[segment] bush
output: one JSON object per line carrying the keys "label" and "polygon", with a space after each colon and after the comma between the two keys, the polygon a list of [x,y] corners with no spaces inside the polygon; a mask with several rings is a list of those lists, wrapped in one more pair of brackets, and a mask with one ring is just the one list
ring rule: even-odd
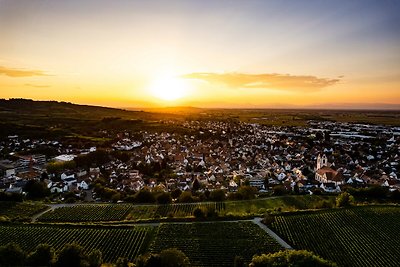
{"label": "bush", "polygon": [[347,207],[352,205],[354,201],[354,197],[350,194],[348,192],[344,192],[337,196],[336,201],[336,206],[339,207]]}
{"label": "bush", "polygon": [[82,247],[75,243],[71,243],[73,244],[66,244],[60,252],[57,260],[55,266],[60,267],[77,267],[86,266],[88,265],[87,260],[87,256],[84,252]]}
{"label": "bush", "polygon": [[26,256],[23,250],[17,244],[13,243],[9,243],[9,244],[0,247],[0,266],[23,266]]}
{"label": "bush", "polygon": [[54,249],[50,246],[46,244],[39,244],[34,251],[29,254],[27,258],[27,265],[30,266],[50,266],[53,262],[55,255]]}
{"label": "bush", "polygon": [[203,210],[200,208],[198,207],[194,209],[193,214],[195,218],[200,219],[205,218],[205,214]]}
{"label": "bush", "polygon": [[225,192],[222,190],[214,190],[212,191],[211,191],[210,195],[210,199],[213,201],[218,201],[218,202],[226,200],[225,199]]}
{"label": "bush", "polygon": [[311,252],[304,250],[286,250],[275,253],[269,254],[263,254],[259,256],[254,256],[251,263],[250,263],[249,267],[268,267],[272,266],[276,267],[299,266],[327,267],[338,266],[334,263],[326,260],[316,255]]}

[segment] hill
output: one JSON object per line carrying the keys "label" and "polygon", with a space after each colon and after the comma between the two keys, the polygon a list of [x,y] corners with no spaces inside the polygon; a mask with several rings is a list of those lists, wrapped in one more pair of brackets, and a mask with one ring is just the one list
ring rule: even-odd
{"label": "hill", "polygon": [[91,136],[99,130],[125,130],[146,128],[146,126],[154,127],[160,120],[173,119],[177,118],[177,115],[145,112],[95,106],[79,105],[65,102],[49,101],[36,101],[25,99],[0,99],[0,139],[12,135],[19,135],[27,138],[46,137],[56,137],[80,135],[87,135]]}

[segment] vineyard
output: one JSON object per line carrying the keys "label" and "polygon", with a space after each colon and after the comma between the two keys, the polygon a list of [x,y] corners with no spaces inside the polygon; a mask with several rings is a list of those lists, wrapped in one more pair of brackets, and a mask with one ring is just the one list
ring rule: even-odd
{"label": "vineyard", "polygon": [[225,208],[225,203],[221,202],[205,202],[203,203],[185,203],[173,204],[159,205],[137,206],[133,206],[127,219],[135,220],[142,219],[149,219],[156,218],[169,217],[180,218],[193,216],[193,212],[196,208],[200,208],[204,210],[204,211],[211,210],[219,212],[223,211]]}
{"label": "vineyard", "polygon": [[48,206],[36,203],[24,202],[8,202],[0,201],[0,216],[5,216],[10,219],[13,220],[27,220],[34,215],[42,211],[47,210]]}
{"label": "vineyard", "polygon": [[251,222],[216,222],[212,223],[171,224],[162,224],[159,228],[155,239],[151,246],[151,251],[156,253],[167,248],[177,248],[183,251],[189,258],[193,266],[232,266],[234,261],[235,256],[242,256],[246,262],[250,262],[253,255],[268,252],[275,252],[281,249],[279,244],[256,225]]}
{"label": "vineyard", "polygon": [[128,220],[133,221],[139,220],[156,219],[168,217],[179,218],[192,217],[194,209],[199,208],[205,211],[217,211],[220,217],[227,216],[259,216],[271,210],[282,211],[291,211],[299,209],[313,209],[323,202],[333,206],[334,197],[326,196],[283,196],[285,197],[259,199],[240,201],[214,202],[183,203],[160,205],[144,205],[122,204],[82,204],[55,208],[55,209],[44,214],[39,219],[39,221],[52,222],[87,222]]}
{"label": "vineyard", "polygon": [[316,209],[320,208],[324,202],[327,205],[334,206],[335,198],[331,196],[305,195],[300,195],[298,196],[285,196],[274,198],[263,198],[244,201],[231,201],[225,202],[225,213],[235,215],[261,215],[268,211],[291,211],[307,209]]}
{"label": "vineyard", "polygon": [[325,211],[299,213],[277,216],[271,227],[278,235],[284,239],[296,249],[306,249],[314,252],[325,258],[336,262],[341,266],[398,266],[400,259],[400,243],[397,241],[400,234],[400,207],[388,206],[370,206],[368,207],[357,207],[346,209],[324,210]]}
{"label": "vineyard", "polygon": [[115,262],[120,257],[125,257],[132,260],[138,255],[146,250],[154,229],[150,227],[98,227],[94,228],[84,227],[59,226],[19,225],[12,226],[10,225],[2,225],[0,228],[0,246],[12,242],[19,244],[24,251],[32,251],[39,243],[46,243],[53,246],[56,250],[60,250],[65,244],[75,242],[83,246],[85,250],[89,252],[96,248],[102,251],[105,262]]}
{"label": "vineyard", "polygon": [[39,221],[56,222],[85,222],[108,221],[118,221],[122,220],[126,217],[130,210],[132,206],[127,204],[95,204],[91,205],[79,205],[64,207],[57,208],[42,215],[39,219]]}

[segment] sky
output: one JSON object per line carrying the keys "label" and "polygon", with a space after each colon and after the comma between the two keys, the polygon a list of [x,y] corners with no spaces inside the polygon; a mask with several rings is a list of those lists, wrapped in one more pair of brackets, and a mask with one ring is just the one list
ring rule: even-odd
{"label": "sky", "polygon": [[117,107],[185,106],[233,108],[297,108],[301,107],[352,108],[400,108],[400,1],[390,0],[295,1],[291,0],[201,1],[169,1],[39,0],[0,0],[0,98],[27,98],[41,100],[54,100]]}

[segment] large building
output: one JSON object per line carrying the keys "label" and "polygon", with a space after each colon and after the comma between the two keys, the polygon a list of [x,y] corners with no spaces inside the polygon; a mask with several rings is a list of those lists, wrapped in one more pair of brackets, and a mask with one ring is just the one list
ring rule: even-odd
{"label": "large building", "polygon": [[331,164],[329,163],[327,158],[325,154],[321,157],[322,156],[318,155],[317,160],[317,165],[316,169],[315,178],[318,181],[322,183],[333,183],[337,186],[338,185],[344,184],[344,177],[342,173],[331,168]]}

